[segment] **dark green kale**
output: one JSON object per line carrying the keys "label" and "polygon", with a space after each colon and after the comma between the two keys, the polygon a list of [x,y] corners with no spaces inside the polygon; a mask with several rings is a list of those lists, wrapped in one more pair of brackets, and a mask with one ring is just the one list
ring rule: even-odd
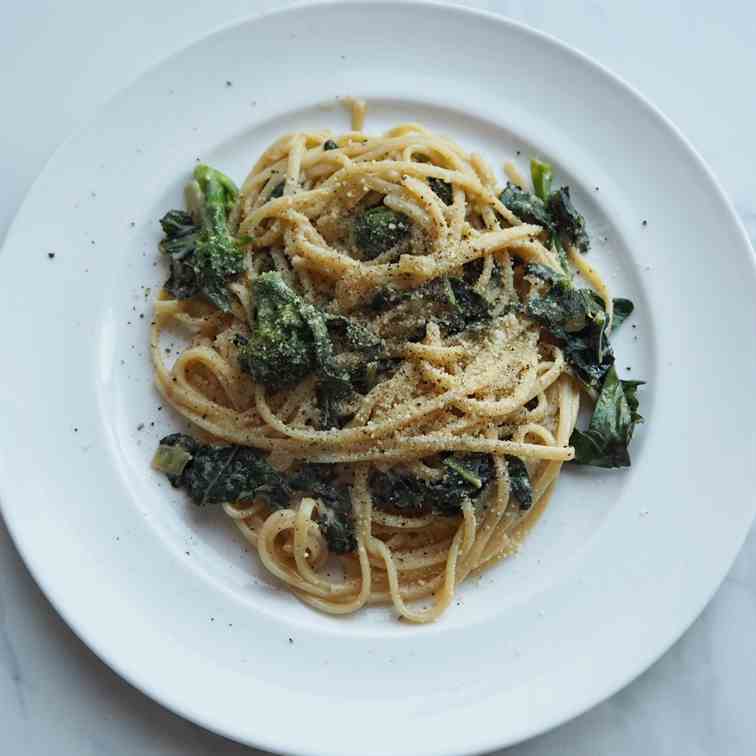
{"label": "dark green kale", "polygon": [[453,335],[491,319],[491,303],[464,279],[442,277],[411,290],[384,289],[378,292],[371,302],[370,307],[374,312],[387,312],[392,309],[391,326],[391,338],[398,339],[418,340],[424,336],[426,321],[436,322],[446,335]]}
{"label": "dark green kale", "polygon": [[410,222],[403,214],[396,212],[385,206],[381,205],[362,211],[356,218],[353,225],[354,241],[356,246],[367,260],[372,259],[389,250],[407,236],[410,228]]}
{"label": "dark green kale", "polygon": [[180,211],[170,211],[160,221],[165,235],[159,247],[170,259],[171,271],[164,288],[179,299],[201,295],[221,310],[227,311],[231,306],[226,282],[243,271],[243,252],[239,242],[234,238],[228,225],[228,216],[238,195],[235,185],[222,173],[205,165],[198,165],[194,171],[194,175],[187,192],[193,204],[193,215]]}
{"label": "dark green kale", "polygon": [[285,187],[285,181],[282,180],[274,187],[270,194],[268,198],[270,200],[279,198],[283,196]]}
{"label": "dark green kale", "polygon": [[330,551],[337,554],[349,553],[356,549],[356,539],[354,529],[354,521],[350,495],[346,486],[340,484],[334,479],[332,467],[328,465],[309,464],[304,466],[290,477],[290,485],[295,490],[310,496],[318,501],[318,511],[317,522]]}
{"label": "dark green kale", "polygon": [[254,279],[252,286],[254,312],[250,316],[250,337],[237,336],[236,342],[240,367],[263,385],[273,388],[282,388],[296,383],[312,372],[318,373],[319,391],[334,400],[346,397],[352,390],[349,371],[337,364],[334,342],[340,338],[351,349],[362,353],[369,360],[377,358],[382,353],[383,343],[366,328],[344,317],[330,314],[305,301],[288,286],[278,272],[266,272]]}
{"label": "dark green kale", "polygon": [[285,284],[279,272],[267,272],[254,279],[252,286],[254,316],[251,320],[251,334],[249,338],[240,336],[236,339],[240,367],[257,381],[269,387],[293,385],[311,372],[314,366],[313,335],[301,311],[301,299]]}
{"label": "dark green kale", "polygon": [[580,252],[585,253],[589,251],[590,241],[585,226],[585,219],[574,207],[571,201],[569,187],[564,186],[549,195],[547,206],[553,221],[553,225],[557,232],[562,238],[575,245]]}
{"label": "dark green kale", "polygon": [[449,469],[440,479],[428,481],[409,474],[393,472],[375,472],[371,475],[370,483],[371,492],[376,508],[386,510],[396,510],[410,514],[417,514],[428,512],[445,516],[459,515],[464,501],[476,503],[493,476],[494,470],[490,455],[480,454],[450,454],[443,459],[443,464]]}
{"label": "dark green kale", "polygon": [[153,466],[166,474],[174,487],[183,487],[196,505],[201,506],[230,502],[249,502],[262,499],[272,508],[282,508],[288,504],[292,491],[284,478],[268,462],[260,450],[238,445],[204,445],[183,434],[172,434],[162,439],[153,460]]}
{"label": "dark green kale", "polygon": [[510,482],[511,495],[517,500],[521,510],[528,510],[532,506],[533,498],[533,492],[531,483],[526,465],[520,458],[512,456],[507,456],[507,465]]}
{"label": "dark green kale", "polygon": [[530,165],[534,193],[530,193],[510,183],[506,187],[500,195],[501,202],[524,222],[540,225],[549,233],[551,243],[563,261],[566,257],[563,247],[565,243],[574,244],[580,252],[585,253],[589,250],[590,242],[586,229],[585,219],[575,208],[571,201],[569,187],[564,186],[555,191],[551,191],[552,179],[552,166],[533,158]]}
{"label": "dark green kale", "polygon": [[637,388],[644,382],[620,380],[613,366],[607,373],[587,430],[583,431],[575,428],[569,442],[575,449],[575,463],[610,468],[630,466],[629,446],[635,426],[642,418],[638,411]]}
{"label": "dark green kale", "polygon": [[618,329],[623,322],[631,315],[634,309],[634,304],[629,299],[619,298],[615,298],[613,301],[613,315],[612,320],[611,333]]}
{"label": "dark green kale", "polygon": [[153,466],[167,476],[173,487],[177,487],[181,485],[182,476],[187,465],[191,461],[193,456],[201,446],[196,440],[185,434],[175,433],[164,437],[161,441],[153,459]]}
{"label": "dark green kale", "polygon": [[450,183],[438,178],[430,177],[428,183],[433,192],[447,205],[451,205],[453,202],[453,188]]}
{"label": "dark green kale", "polygon": [[[550,284],[548,291],[544,294],[532,297],[525,305],[525,313],[538,322],[563,346],[566,359],[572,366],[577,376],[587,385],[596,390],[600,388],[606,374],[614,362],[614,354],[608,339],[606,310],[602,301],[595,292],[586,288],[577,288],[568,277],[546,266],[531,264],[525,267],[526,274],[540,279]],[[613,300],[619,312],[619,325],[632,310],[632,304],[627,300]]]}
{"label": "dark green kale", "polygon": [[369,330],[349,318],[329,313],[323,313],[328,329],[328,334],[334,353],[348,351],[359,353],[359,363],[338,373],[321,376],[316,389],[317,402],[320,414],[320,429],[341,428],[350,415],[343,412],[343,400],[347,399],[355,388],[354,380],[367,365],[375,364],[382,355],[384,346],[382,341]]}
{"label": "dark green kale", "polygon": [[552,219],[543,200],[534,194],[521,189],[509,181],[500,195],[501,203],[514,213],[521,221],[542,226],[545,230],[552,231]]}
{"label": "dark green kale", "polygon": [[193,258],[201,228],[201,225],[195,224],[190,213],[178,210],[171,210],[159,221],[166,236],[160,243],[160,250],[169,257],[170,265],[170,275],[163,288],[178,299],[185,299],[197,295],[201,289],[194,268],[185,260]]}
{"label": "dark green kale", "polygon": [[330,139],[328,139],[323,143],[323,147],[324,151],[335,150],[333,149],[338,149],[338,144],[334,141]]}

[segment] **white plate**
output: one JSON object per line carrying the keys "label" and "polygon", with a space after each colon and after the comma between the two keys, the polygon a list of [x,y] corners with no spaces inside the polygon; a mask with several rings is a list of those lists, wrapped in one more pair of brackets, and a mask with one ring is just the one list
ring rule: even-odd
{"label": "white plate", "polygon": [[[229,27],[171,57],[119,94],[90,125],[59,149],[35,184],[10,231],[0,262],[0,308],[5,346],[0,382],[0,473],[4,517],[31,572],[66,621],[104,661],[159,702],[219,733],[269,749],[304,754],[466,754],[510,744],[562,722],[614,692],[651,663],[683,632],[714,592],[742,543],[754,513],[754,411],[756,292],[753,259],[744,233],[715,179],[679,133],[654,109],[604,69],[550,38],[490,15],[437,6],[365,4],[302,7]],[[592,257],[617,293],[636,300],[635,329],[625,326],[617,345],[622,372],[647,379],[641,407],[649,422],[638,431],[630,471],[566,471],[547,513],[518,556],[461,588],[458,601],[441,621],[427,628],[402,625],[380,606],[344,620],[316,614],[267,579],[224,518],[192,509],[147,467],[159,435],[177,426],[152,387],[146,345],[151,306],[142,287],[157,288],[166,275],[157,262],[158,216],[181,200],[181,187],[197,157],[241,179],[262,148],[280,133],[302,127],[347,128],[346,116],[335,98],[349,93],[369,99],[369,130],[380,130],[400,120],[418,120],[480,151],[494,164],[518,151],[551,159],[587,215],[596,245]]]}

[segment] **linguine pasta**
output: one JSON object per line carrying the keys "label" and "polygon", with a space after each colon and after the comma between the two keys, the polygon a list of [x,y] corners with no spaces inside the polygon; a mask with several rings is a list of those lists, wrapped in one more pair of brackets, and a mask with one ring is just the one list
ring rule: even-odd
{"label": "linguine pasta", "polygon": [[[575,456],[570,441],[577,420],[581,389],[560,345],[520,305],[545,285],[526,271],[527,264],[563,271],[564,264],[542,225],[523,222],[500,198],[502,187],[481,157],[416,123],[400,124],[378,137],[363,132],[364,102],[354,100],[352,131],[336,136],[322,131],[287,133],[265,150],[244,180],[228,220],[244,247],[244,271],[228,283],[230,304],[226,312],[197,297],[177,298],[164,289],[157,298],[151,338],[155,378],[161,396],[209,442],[256,448],[283,477],[304,464],[325,466],[349,497],[353,549],[333,554],[321,526],[326,506],[316,494],[294,494],[285,505],[272,506],[264,497],[222,502],[223,511],[256,550],[263,565],[305,603],[330,614],[347,614],[373,603],[390,603],[401,617],[418,623],[436,620],[450,604],[458,584],[512,554],[546,506],[563,465]],[[331,317],[346,318],[381,341],[382,357],[373,382],[340,399],[340,420],[325,428],[316,372],[290,383],[282,365],[280,385],[260,382],[240,363],[238,345],[250,337],[256,279],[273,274],[304,302]],[[438,513],[432,505],[379,500],[375,480],[412,480],[433,488],[452,467],[471,486],[454,511]],[[418,290],[434,292],[442,280],[456,303],[449,281],[487,308],[485,321],[457,329],[429,315],[427,299],[420,308],[407,305]],[[392,210],[401,227],[383,229],[402,238],[374,255],[365,255],[355,243],[355,218],[373,207]],[[574,245],[566,244],[565,253],[597,293],[611,322],[613,305],[605,284]],[[160,347],[161,331],[180,328],[192,339],[171,367],[164,363]],[[348,346],[334,358],[354,374],[364,357]],[[458,462],[483,459],[489,475],[482,484]],[[512,475],[515,468],[529,486],[528,496],[517,497]],[[388,291],[402,307],[375,308],[375,301]],[[525,182],[512,166],[508,175],[519,183]]]}

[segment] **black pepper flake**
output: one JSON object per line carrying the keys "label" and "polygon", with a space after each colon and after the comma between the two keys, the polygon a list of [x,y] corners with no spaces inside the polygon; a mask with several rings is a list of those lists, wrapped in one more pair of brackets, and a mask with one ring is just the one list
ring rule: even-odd
{"label": "black pepper flake", "polygon": [[521,151],[519,150],[517,150],[516,153],[517,156],[520,156],[521,155]]}
{"label": "black pepper flake", "polygon": [[91,240],[90,243],[91,245],[95,245],[96,244],[95,240]]}
{"label": "black pepper flake", "polygon": [[47,255],[49,259],[54,259],[55,257],[55,253],[51,252],[48,252]]}
{"label": "black pepper flake", "polygon": [[157,407],[157,410],[160,411],[163,409],[162,405],[161,405]]}
{"label": "black pepper flake", "polygon": [[632,328],[635,329],[637,328],[637,324],[632,324]]}
{"label": "black pepper flake", "polygon": [[643,219],[645,220],[642,220],[642,226],[647,226],[647,220]]}
{"label": "black pepper flake", "polygon": [[143,313],[139,313],[141,314],[139,315],[140,319],[144,319],[144,315]]}
{"label": "black pepper flake", "polygon": [[292,644],[294,643],[292,642],[294,642],[292,637],[289,637],[288,640],[289,643]]}
{"label": "black pepper flake", "polygon": [[226,87],[231,87],[232,85],[232,81],[228,80],[227,79],[225,83]]}
{"label": "black pepper flake", "polygon": [[188,556],[190,556],[190,552],[188,551],[187,551],[184,553]]}
{"label": "black pepper flake", "polygon": [[79,428],[78,430],[78,427],[74,427],[73,430],[74,432],[78,432]]}
{"label": "black pepper flake", "polygon": [[599,186],[596,186],[595,189],[595,191],[599,191]]}
{"label": "black pepper flake", "polygon": [[131,221],[129,225],[133,228],[136,224],[135,221]]}

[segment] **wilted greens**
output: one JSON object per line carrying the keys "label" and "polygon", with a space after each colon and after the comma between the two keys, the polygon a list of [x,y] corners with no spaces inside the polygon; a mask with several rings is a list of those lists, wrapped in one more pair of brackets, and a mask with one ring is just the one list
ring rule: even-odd
{"label": "wilted greens", "polygon": [[338,425],[337,403],[354,391],[350,370],[338,364],[336,345],[342,346],[341,351],[359,352],[362,365],[380,358],[383,346],[381,340],[365,327],[344,316],[331,314],[307,302],[289,287],[278,272],[266,272],[252,280],[253,311],[250,315],[250,336],[236,336],[239,366],[258,382],[270,388],[285,388],[314,373],[318,378],[317,394],[321,413],[321,428],[327,429]]}
{"label": "wilted greens", "polygon": [[561,247],[566,243],[574,244],[580,252],[588,252],[590,245],[584,217],[577,211],[571,201],[569,187],[564,186],[552,192],[552,171],[551,166],[536,159],[531,159],[531,177],[535,193],[528,192],[510,183],[505,187],[500,196],[501,202],[524,222],[542,226],[549,234],[551,244],[558,253],[562,252]]}
{"label": "wilted greens", "polygon": [[291,487],[318,500],[318,524],[331,552],[341,554],[353,551],[356,547],[351,500],[348,488],[336,481],[332,466],[326,465],[309,464],[304,466],[290,478]]}
{"label": "wilted greens", "polygon": [[[526,274],[550,284],[547,292],[530,298],[525,307],[525,313],[538,322],[563,346],[566,358],[579,378],[590,388],[599,389],[608,371],[614,362],[614,355],[607,334],[608,319],[602,299],[593,290],[576,287],[569,278],[546,266],[531,264],[525,267]],[[613,302],[617,313],[614,320],[615,329],[633,311],[631,300],[617,299]]]}
{"label": "wilted greens", "polygon": [[200,506],[230,502],[250,502],[263,499],[272,508],[286,507],[291,495],[291,489],[283,477],[273,469],[260,451],[249,447],[234,445],[204,445],[187,435],[178,433],[163,437],[153,460],[155,468],[166,474],[174,487],[183,487],[194,503]]}
{"label": "wilted greens", "polygon": [[642,418],[638,411],[637,388],[644,382],[619,380],[615,370],[612,366],[607,374],[593,412],[589,427],[585,432],[575,428],[569,442],[575,449],[575,463],[610,468],[630,466],[629,446],[635,426]]}
{"label": "wilted greens", "polygon": [[355,219],[353,232],[355,245],[366,259],[370,260],[389,250],[402,240],[409,233],[410,223],[406,216],[382,205],[362,211]]}
{"label": "wilted greens", "polygon": [[348,489],[333,479],[331,467],[324,465],[306,465],[296,472],[287,476],[275,470],[259,450],[239,445],[204,445],[187,435],[176,433],[162,438],[153,460],[153,466],[166,475],[174,487],[184,488],[191,499],[198,506],[226,503],[249,503],[263,501],[274,510],[286,507],[296,495],[309,495],[318,501],[317,521],[330,550],[334,553],[341,554],[353,551],[356,546],[351,503]]}
{"label": "wilted greens", "polygon": [[491,303],[462,278],[442,277],[411,290],[384,289],[376,294],[370,305],[375,312],[386,312],[391,310],[392,338],[415,340],[423,337],[425,333],[425,324],[429,321],[437,323],[445,335],[452,335],[478,324],[491,320]]}
{"label": "wilted greens", "polygon": [[243,252],[239,241],[235,239],[228,224],[228,216],[238,193],[232,181],[222,173],[205,165],[197,165],[187,192],[193,210],[192,214],[178,210],[169,211],[160,222],[166,237],[161,241],[160,250],[170,258],[171,273],[163,288],[179,299],[200,295],[225,312],[231,306],[226,284],[229,280],[243,271]]}
{"label": "wilted greens", "polygon": [[396,510],[413,514],[429,511],[439,515],[452,516],[460,513],[463,502],[467,500],[475,502],[493,477],[493,465],[490,455],[480,454],[450,454],[442,460],[448,471],[438,480],[425,480],[407,473],[374,471],[370,479],[371,491],[375,505],[380,509]]}

